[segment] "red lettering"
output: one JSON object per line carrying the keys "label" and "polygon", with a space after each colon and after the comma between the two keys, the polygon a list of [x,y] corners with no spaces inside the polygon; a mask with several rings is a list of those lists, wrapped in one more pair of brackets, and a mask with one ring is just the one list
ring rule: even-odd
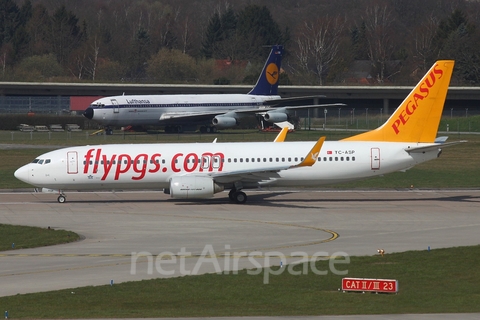
{"label": "red lettering", "polygon": [[[116,168],[115,177],[114,179],[117,180],[119,179],[120,174],[126,173],[130,168],[131,164],[131,157],[127,154],[123,154],[119,155],[117,164]],[[125,162],[125,165],[122,169],[122,162]]]}
{"label": "red lettering", "polygon": [[95,149],[90,149],[87,151],[87,155],[86,153],[85,157],[84,174],[87,174],[89,169],[90,159],[92,158],[92,154]]}
{"label": "red lettering", "polygon": [[416,108],[417,108],[415,104],[414,104],[410,101],[408,101],[408,102],[405,109],[406,113],[406,114],[411,115],[415,112]]}
{"label": "red lettering", "polygon": [[[134,160],[133,169],[135,172],[140,174],[140,175],[135,177],[134,175],[132,178],[132,180],[141,180],[145,176],[146,172],[148,156],[147,154],[140,154],[136,156]],[[140,162],[141,166],[140,168],[137,166]]]}
{"label": "red lettering", "polygon": [[440,78],[442,77],[444,72],[443,71],[442,69],[437,69],[438,65],[439,64],[435,65],[433,72],[438,75],[439,75],[438,78],[438,79],[442,79]]}
{"label": "red lettering", "polygon": [[406,115],[404,114],[404,110],[402,110],[398,118],[399,119],[401,120],[402,124],[403,125],[407,124],[406,123],[409,119],[409,117],[405,118]]}
{"label": "red lettering", "polygon": [[160,169],[160,165],[159,160],[156,159],[159,157],[161,157],[161,154],[156,153],[151,156],[151,161],[154,165],[154,168],[147,171],[150,173],[154,173],[159,171]]}
{"label": "red lettering", "polygon": [[428,87],[424,87],[425,83],[422,83],[420,86],[420,87],[419,91],[423,93],[425,93],[424,97],[427,97],[429,93],[429,89]]}
{"label": "red lettering", "polygon": [[415,93],[413,99],[414,97],[415,103],[415,105],[418,106],[418,100],[423,100],[424,98],[423,96],[417,93]]}
{"label": "red lettering", "polygon": [[183,156],[183,153],[177,153],[172,159],[171,163],[171,167],[174,173],[175,172],[179,172],[182,170],[178,168],[177,169],[176,165],[178,161],[178,158],[181,156]]}
{"label": "red lettering", "polygon": [[395,132],[395,134],[398,134],[399,133],[399,129],[400,121],[399,119],[396,119],[392,125],[392,127]]}
{"label": "red lettering", "polygon": [[[184,164],[184,170],[187,172],[192,172],[197,168],[198,164],[198,156],[194,153],[190,153],[185,157]],[[190,161],[188,161],[192,158],[193,165],[190,168],[188,165]]]}
{"label": "red lettering", "polygon": [[425,80],[426,85],[430,88],[435,84],[435,77],[434,72],[430,72],[429,77],[430,75],[431,80],[431,84],[428,78],[428,75]]}
{"label": "red lettering", "polygon": [[115,162],[116,155],[112,155],[111,159],[107,160],[107,156],[106,155],[102,155],[103,160],[104,174],[101,179],[101,180],[105,180],[112,167],[114,162]]}
{"label": "red lettering", "polygon": [[93,173],[97,173],[98,171],[98,166],[100,161],[101,149],[97,149],[93,171]]}

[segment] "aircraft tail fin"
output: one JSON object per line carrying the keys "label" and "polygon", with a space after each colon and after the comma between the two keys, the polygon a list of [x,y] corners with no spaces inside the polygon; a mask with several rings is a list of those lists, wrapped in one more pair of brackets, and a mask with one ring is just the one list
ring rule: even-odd
{"label": "aircraft tail fin", "polygon": [[278,95],[278,84],[280,72],[282,56],[283,54],[283,45],[273,45],[270,54],[256,83],[254,87],[248,94],[253,95]]}
{"label": "aircraft tail fin", "polygon": [[379,128],[344,139],[342,141],[375,141],[398,142],[414,142],[433,143],[436,137],[448,89],[454,66],[454,60],[442,60],[436,62],[385,123]]}

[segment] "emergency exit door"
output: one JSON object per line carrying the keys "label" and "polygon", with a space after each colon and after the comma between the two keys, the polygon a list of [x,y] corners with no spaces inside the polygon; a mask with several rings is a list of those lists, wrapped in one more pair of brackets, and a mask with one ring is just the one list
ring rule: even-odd
{"label": "emergency exit door", "polygon": [[374,170],[379,170],[380,168],[380,149],[378,148],[371,148],[371,169]]}

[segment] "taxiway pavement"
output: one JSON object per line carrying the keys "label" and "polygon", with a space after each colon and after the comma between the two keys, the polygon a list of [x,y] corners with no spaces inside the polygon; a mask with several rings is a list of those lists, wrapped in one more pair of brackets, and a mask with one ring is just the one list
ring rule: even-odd
{"label": "taxiway pavement", "polygon": [[[263,258],[271,253],[276,253],[267,261],[269,265],[279,265],[278,253],[283,253],[292,262],[294,253],[302,252],[308,255],[337,255],[344,252],[349,255],[374,255],[381,247],[386,253],[480,244],[480,211],[480,190],[417,190],[395,191],[277,191],[271,192],[248,191],[249,199],[245,205],[230,204],[226,193],[222,193],[209,200],[199,201],[177,201],[160,192],[68,192],[66,204],[58,204],[54,194],[36,193],[0,193],[0,223],[70,230],[82,235],[83,240],[73,243],[48,247],[0,252],[0,296],[99,285],[152,278],[178,276],[198,269],[196,273],[215,272],[217,267],[212,260],[200,259],[203,253],[210,258],[214,253],[221,269],[231,269],[237,266],[226,262],[225,255],[257,253],[256,261],[263,264]],[[177,263],[165,263],[166,257],[156,265],[157,257],[163,253],[174,253]],[[238,258],[238,269],[253,267],[248,258]]]}

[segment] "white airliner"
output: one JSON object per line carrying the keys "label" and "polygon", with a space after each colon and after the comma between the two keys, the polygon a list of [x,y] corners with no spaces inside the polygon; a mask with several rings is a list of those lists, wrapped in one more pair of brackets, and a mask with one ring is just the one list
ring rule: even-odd
{"label": "white airliner", "polygon": [[443,147],[459,142],[445,143],[445,139],[435,139],[455,61],[443,60],[434,65],[383,125],[377,129],[338,141],[324,142],[324,136],[316,142],[283,142],[285,131],[280,135],[276,142],[160,144],[106,145],[69,147],[43,154],[30,163],[18,169],[14,175],[19,179],[37,187],[59,190],[58,202],[66,202],[64,190],[132,189],[163,189],[175,199],[189,199],[208,198],[225,189],[230,189],[229,196],[233,202],[244,203],[248,197],[242,190],[262,186],[316,186],[372,177],[406,169],[439,156]]}
{"label": "white airliner", "polygon": [[278,85],[283,49],[282,45],[274,45],[254,88],[247,94],[229,94],[165,95],[127,95],[106,97],[96,100],[82,114],[87,118],[95,121],[106,127],[109,132],[112,126],[165,126],[165,132],[181,132],[185,130],[195,130],[199,124],[201,132],[216,132],[217,128],[227,128],[236,126],[243,117],[254,114],[260,114],[266,121],[275,123],[287,121],[289,117],[289,110],[325,107],[332,106],[340,106],[344,104],[334,104],[295,106],[286,106],[286,104],[296,101],[310,100],[321,96],[309,97],[281,98],[278,94]]}

